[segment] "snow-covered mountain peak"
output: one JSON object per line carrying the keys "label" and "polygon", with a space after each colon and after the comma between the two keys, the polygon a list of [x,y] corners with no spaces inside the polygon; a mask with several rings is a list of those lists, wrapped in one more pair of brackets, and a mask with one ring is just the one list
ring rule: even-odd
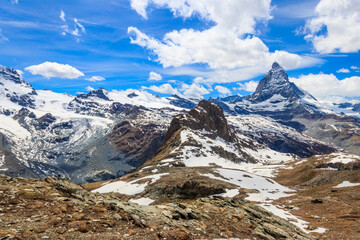
{"label": "snow-covered mountain peak", "polygon": [[27,82],[22,79],[20,74],[18,70],[6,67],[0,65],[0,101],[1,105],[0,106],[9,109],[19,109],[22,107],[28,107],[33,108],[35,107],[34,102],[35,102],[34,95],[37,95],[37,93],[33,87]]}
{"label": "snow-covered mountain peak", "polygon": [[108,95],[108,91],[107,90],[103,88],[98,88],[100,89],[90,91],[89,93],[85,94],[81,94],[77,95],[77,98],[85,99],[94,98],[98,98],[103,100],[110,101],[110,100],[107,95]]}
{"label": "snow-covered mountain peak", "polygon": [[12,81],[19,84],[28,83],[21,79],[21,77],[20,72],[18,70],[8,67],[7,67],[0,65],[0,79]]}
{"label": "snow-covered mountain peak", "polygon": [[253,94],[249,96],[249,100],[256,103],[265,101],[271,98],[275,95],[280,95],[284,98],[290,101],[300,100],[306,97],[310,99],[317,100],[306,92],[298,88],[294,83],[290,82],[287,74],[283,68],[276,62],[274,62],[271,69],[264,77],[259,83],[256,90]]}

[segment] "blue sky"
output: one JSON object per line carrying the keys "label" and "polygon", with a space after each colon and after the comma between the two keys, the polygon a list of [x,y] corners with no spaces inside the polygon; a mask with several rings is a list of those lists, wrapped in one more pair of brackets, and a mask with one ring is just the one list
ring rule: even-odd
{"label": "blue sky", "polygon": [[[112,0],[106,1],[84,0],[61,1],[49,0],[2,0],[0,7],[0,64],[18,69],[23,71],[23,78],[28,81],[37,89],[50,89],[54,91],[71,93],[85,92],[91,88],[103,87],[109,90],[133,89],[146,89],[160,95],[178,92],[190,97],[204,95],[204,97],[234,94],[248,95],[253,89],[256,81],[260,80],[274,59],[279,61],[288,71],[289,76],[302,87],[321,98],[329,94],[345,97],[358,97],[360,88],[359,57],[360,41],[356,36],[355,30],[360,28],[360,18],[349,20],[345,16],[360,13],[356,7],[336,6],[338,10],[334,13],[326,10],[337,0],[312,0],[296,1],[274,0],[255,0],[246,5],[247,0],[224,0],[223,5],[229,4],[230,8],[216,12],[217,5],[221,1],[191,0],[183,0],[184,6],[176,6],[173,0]],[[55,68],[67,63],[64,71],[69,70],[69,74],[60,73],[44,74],[50,65],[39,65],[47,62],[58,63]],[[329,19],[333,17],[331,13],[342,19],[343,32],[337,32]],[[332,89],[325,88],[321,93],[317,88],[319,82],[332,85]],[[177,35],[169,38],[164,40],[165,35],[176,30]],[[149,73],[154,71],[155,80],[149,80]],[[233,45],[239,58],[230,51]],[[341,40],[344,34],[348,35],[349,41]],[[357,0],[345,0],[341,1],[350,4]],[[233,21],[226,16],[235,16]],[[229,50],[221,44],[228,45]],[[147,7],[141,7],[145,2]],[[276,51],[283,51],[281,55]],[[202,1],[204,5],[198,6]],[[100,80],[96,82],[88,80]]]}

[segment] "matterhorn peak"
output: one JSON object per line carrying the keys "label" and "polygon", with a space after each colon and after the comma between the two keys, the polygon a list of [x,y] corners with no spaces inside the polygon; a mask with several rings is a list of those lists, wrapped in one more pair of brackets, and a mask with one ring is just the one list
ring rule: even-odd
{"label": "matterhorn peak", "polygon": [[282,66],[277,62],[274,62],[272,65],[272,70],[282,69],[283,70]]}
{"label": "matterhorn peak", "polygon": [[299,99],[303,98],[306,94],[301,90],[293,83],[290,82],[287,74],[282,66],[279,63],[275,62],[272,64],[272,68],[264,77],[259,83],[256,90],[248,99],[254,102],[259,102],[267,100],[271,98],[276,95],[280,95],[284,98],[290,100],[295,99]]}

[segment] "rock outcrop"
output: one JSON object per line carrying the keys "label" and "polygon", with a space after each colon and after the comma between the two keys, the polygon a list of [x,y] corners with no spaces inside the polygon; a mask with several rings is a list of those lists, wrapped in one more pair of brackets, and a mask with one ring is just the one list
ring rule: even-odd
{"label": "rock outcrop", "polygon": [[0,238],[7,239],[96,239],[100,238],[109,239],[132,239],[136,240],[145,239],[166,239],[170,240],[185,239],[245,238],[266,239],[302,239],[307,240],[312,238],[290,223],[261,208],[237,198],[230,199],[218,198],[203,198],[196,200],[153,206],[140,206],[134,203],[122,201],[120,196],[112,195],[102,195],[91,193],[82,187],[64,179],[50,177],[43,180],[36,180],[20,178],[12,178],[0,174]]}

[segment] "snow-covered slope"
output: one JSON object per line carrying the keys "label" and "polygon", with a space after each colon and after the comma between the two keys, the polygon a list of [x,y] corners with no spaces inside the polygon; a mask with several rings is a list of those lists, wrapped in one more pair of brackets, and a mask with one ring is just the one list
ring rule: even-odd
{"label": "snow-covered slope", "polygon": [[[8,150],[11,155],[4,155],[2,162],[2,169],[8,169],[4,173],[17,176],[22,174],[13,167],[14,163],[20,164],[34,175],[40,176],[59,175],[68,177],[77,182],[84,182],[118,177],[127,172],[132,171],[155,152],[154,148],[160,144],[163,135],[173,116],[186,109],[170,104],[175,98],[161,98],[144,91],[138,91],[130,90],[109,92],[103,88],[74,96],[57,93],[47,90],[41,90],[35,91],[30,84],[23,80],[17,70],[0,66],[0,131],[5,139],[2,147]],[[129,144],[133,133],[123,132],[119,133],[117,126],[124,121],[130,121],[140,129],[137,133],[140,140],[137,144],[143,147],[143,155],[135,153],[133,149],[125,149],[120,145]],[[150,132],[158,134],[160,139],[157,144],[151,139],[145,139],[149,144],[153,142],[154,146],[145,146],[141,144],[142,138]],[[114,139],[114,135],[123,140]],[[179,97],[178,103],[183,100]]]}

